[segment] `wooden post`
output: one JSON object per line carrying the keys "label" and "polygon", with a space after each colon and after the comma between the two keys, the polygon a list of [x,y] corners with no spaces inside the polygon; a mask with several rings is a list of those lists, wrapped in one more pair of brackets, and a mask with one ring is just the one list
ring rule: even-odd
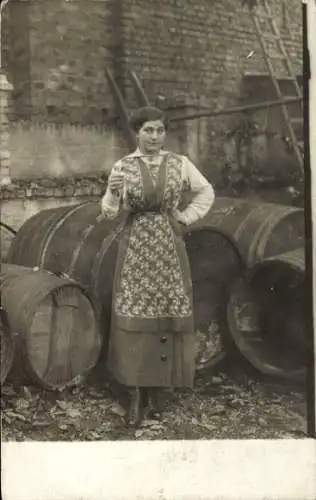
{"label": "wooden post", "polygon": [[0,72],[0,186],[8,185],[11,184],[10,169],[9,135],[9,124],[8,117],[9,97],[10,93],[13,89],[12,85],[8,81],[6,75],[2,72]]}

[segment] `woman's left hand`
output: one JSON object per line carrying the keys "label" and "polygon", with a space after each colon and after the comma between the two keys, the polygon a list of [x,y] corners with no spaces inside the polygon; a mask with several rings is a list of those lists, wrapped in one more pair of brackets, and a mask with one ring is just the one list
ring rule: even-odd
{"label": "woman's left hand", "polygon": [[183,236],[185,234],[186,230],[186,225],[177,218],[175,217],[171,218],[173,219],[174,226],[176,227],[181,236]]}

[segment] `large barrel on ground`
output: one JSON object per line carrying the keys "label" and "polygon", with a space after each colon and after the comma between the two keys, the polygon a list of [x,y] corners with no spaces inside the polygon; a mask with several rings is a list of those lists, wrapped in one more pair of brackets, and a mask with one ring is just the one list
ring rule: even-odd
{"label": "large barrel on ground", "polygon": [[97,218],[100,213],[100,204],[93,202],[86,202],[81,204],[40,211],[27,220],[18,231],[8,253],[7,259],[9,263],[45,269],[57,275],[66,276],[78,282],[99,299],[103,307],[102,326],[106,331],[109,325],[111,305],[112,287],[117,249],[117,238],[120,225],[124,219],[125,214],[114,220],[104,220],[98,223]]}
{"label": "large barrel on ground", "polygon": [[6,311],[10,330],[17,334],[15,346],[15,355],[11,377],[25,375],[45,388],[59,388],[71,383],[79,377],[83,377],[96,365],[101,349],[101,339],[98,322],[98,310],[90,296],[82,286],[71,280],[59,278],[47,271],[6,264],[0,264],[0,289],[2,306]]}
{"label": "large barrel on ground", "polygon": [[218,197],[205,219],[211,225],[223,229],[234,239],[243,258],[249,266],[267,257],[281,254],[304,246],[304,211],[300,208],[248,200],[222,197]]}
{"label": "large barrel on ground", "polygon": [[302,248],[257,263],[244,277],[240,277],[232,287],[227,308],[227,314],[230,331],[235,342],[240,351],[251,364],[265,374],[296,380],[305,380],[308,355],[312,348],[312,324],[311,313],[308,309],[308,287],[306,282],[305,269],[304,249]]}
{"label": "large barrel on ground", "polygon": [[201,370],[214,367],[223,360],[230,346],[226,317],[226,305],[231,284],[243,273],[244,265],[236,246],[230,237],[221,229],[209,227],[206,221],[202,221],[193,228],[189,228],[184,237],[190,263],[193,288],[193,303],[195,326],[198,343],[198,350],[197,369]]}
{"label": "large barrel on ground", "polygon": [[[105,220],[98,222],[97,217],[100,213],[100,205],[96,203],[85,203],[79,205],[42,211],[26,221],[17,234],[11,246],[8,259],[12,263],[43,268],[55,273],[65,273],[92,291],[98,298],[103,307],[102,326],[103,333],[106,340],[110,322],[112,290],[120,229],[123,227],[126,215],[124,213],[115,220]],[[203,222],[190,229],[185,237],[192,269],[194,300],[194,313],[201,346],[206,346],[202,354],[200,349],[199,358],[203,367],[215,364],[225,356],[220,333],[226,327],[223,305],[229,283],[241,272],[242,264],[238,250],[230,237],[221,229],[211,227]]]}
{"label": "large barrel on ground", "polygon": [[1,367],[0,371],[1,375],[1,385],[3,385],[11,368],[13,362],[14,352],[14,340],[9,325],[7,313],[1,305],[0,308],[0,318],[1,352]]}

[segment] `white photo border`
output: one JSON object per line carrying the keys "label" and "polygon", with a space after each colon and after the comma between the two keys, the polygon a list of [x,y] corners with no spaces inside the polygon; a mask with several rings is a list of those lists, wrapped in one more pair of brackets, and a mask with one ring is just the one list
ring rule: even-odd
{"label": "white photo border", "polygon": [[[2,491],[4,500],[93,500],[122,499],[154,500],[158,499],[205,500],[261,500],[265,499],[286,500],[316,500],[316,439],[298,439],[294,440],[258,440],[178,441],[86,443],[2,443]],[[310,151],[312,202],[312,220],[316,220],[316,26],[316,0],[302,0],[307,5],[311,79],[309,91],[310,97]],[[313,234],[313,261],[316,262],[316,242]],[[316,289],[316,276],[313,272],[313,288]],[[316,305],[314,300],[314,319],[316,316]]]}

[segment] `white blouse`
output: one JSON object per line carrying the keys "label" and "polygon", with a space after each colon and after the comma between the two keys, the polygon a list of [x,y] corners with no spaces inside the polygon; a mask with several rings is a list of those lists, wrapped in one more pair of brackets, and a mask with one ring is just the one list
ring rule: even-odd
{"label": "white blouse", "polygon": [[[173,214],[176,220],[186,225],[192,224],[205,216],[212,206],[215,198],[214,188],[186,156],[180,155],[182,159],[182,183],[188,185],[190,190],[194,195],[193,199],[187,207],[183,211],[179,211],[176,206]],[[126,187],[125,185],[119,194],[114,194],[108,187],[104,195],[101,200],[101,210],[103,216],[112,219],[118,215],[122,202],[125,209],[129,209],[126,205]],[[164,155],[169,151],[161,150],[159,155],[151,156],[145,156],[138,149],[126,157],[140,157],[145,161],[148,166],[160,164]],[[121,171],[122,167],[122,160],[118,160],[110,173]]]}

